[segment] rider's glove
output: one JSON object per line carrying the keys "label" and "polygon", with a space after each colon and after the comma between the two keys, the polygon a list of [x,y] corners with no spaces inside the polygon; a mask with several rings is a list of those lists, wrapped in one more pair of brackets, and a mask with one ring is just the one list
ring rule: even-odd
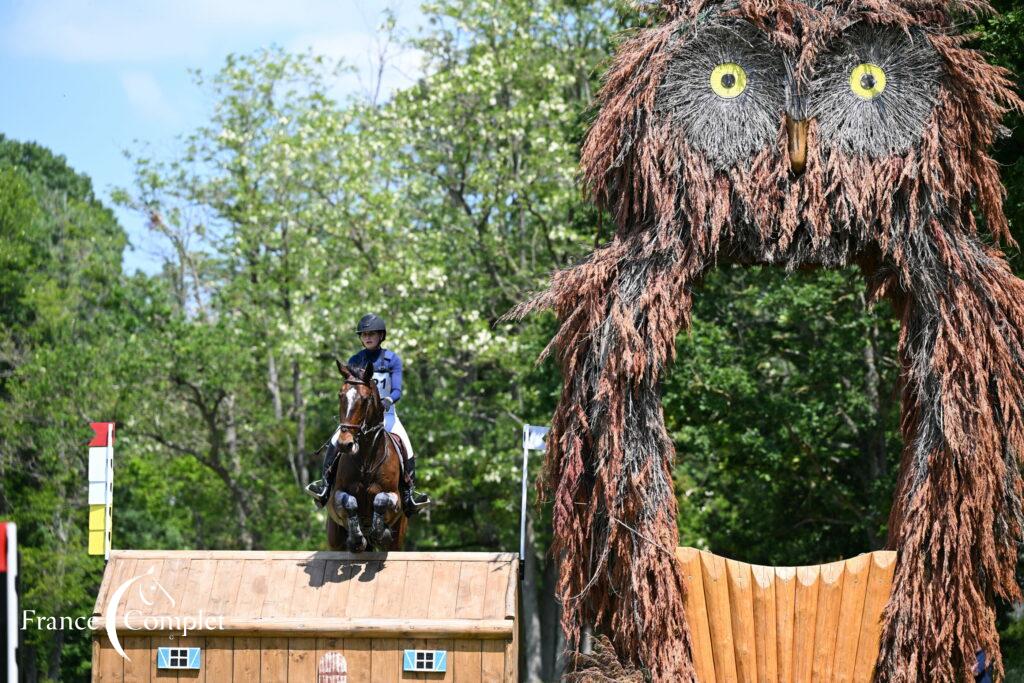
{"label": "rider's glove", "polygon": [[382,399],[383,407],[385,411],[389,411],[393,406],[394,402],[390,397],[386,397]]}

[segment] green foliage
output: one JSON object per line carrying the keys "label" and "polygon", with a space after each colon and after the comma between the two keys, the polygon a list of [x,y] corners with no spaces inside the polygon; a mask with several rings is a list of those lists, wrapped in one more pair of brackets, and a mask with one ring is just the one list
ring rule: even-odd
{"label": "green foliage", "polygon": [[[167,247],[163,271],[154,277],[120,272],[125,234],[94,196],[90,181],[41,146],[0,139],[0,513],[19,522],[24,546],[25,606],[42,614],[89,614],[101,565],[85,555],[87,421],[118,421],[114,544],[124,548],[323,548],[324,521],[300,490],[321,465],[313,451],[335,428],[338,380],[333,362],[357,351],[354,322],[370,309],[388,318],[388,343],[406,362],[406,395],[398,407],[419,456],[420,484],[440,505],[411,525],[409,548],[514,550],[518,544],[518,436],[521,422],[546,423],[560,388],[553,362],[534,363],[555,329],[550,315],[513,325],[497,319],[548,276],[591,250],[603,222],[576,186],[577,157],[600,74],[617,32],[643,19],[613,1],[440,0],[424,5],[430,26],[412,42],[426,60],[422,78],[387,101],[333,99],[333,79],[346,68],[315,56],[273,49],[229,57],[219,73],[195,75],[213,105],[207,123],[182,137],[169,156],[141,147],[132,152],[137,181],[115,199],[147,217],[153,240]],[[827,561],[882,546],[899,453],[896,324],[886,307],[868,308],[861,279],[854,273],[787,274],[770,270],[722,269],[711,276],[696,297],[693,330],[677,341],[677,361],[663,385],[666,420],[676,443],[681,541],[749,561],[786,564]],[[88,641],[82,634],[32,632],[26,639],[38,679],[79,679],[88,668]],[[999,63],[1021,70],[1022,12],[1012,4],[1005,15],[979,22],[979,42]],[[1008,188],[1007,209],[1017,236],[1024,211],[1018,132],[998,149]],[[542,551],[547,532],[540,514],[536,538]],[[1011,625],[1005,648],[1020,640]]]}
{"label": "green foliage", "polygon": [[666,416],[678,447],[677,490],[680,495],[682,541],[712,548],[723,554],[765,564],[813,563],[845,557],[881,547],[900,445],[896,432],[898,404],[892,395],[896,374],[896,324],[888,310],[866,311],[862,282],[855,274],[831,272],[789,276],[776,270],[730,268],[714,274],[697,297],[692,334],[678,345],[679,360],[664,388]]}
{"label": "green foliage", "polygon": [[[117,313],[124,301],[119,284],[121,255],[126,238],[110,213],[93,198],[90,181],[67,167],[64,160],[37,146],[0,139],[0,370],[0,478],[0,514],[17,522],[22,545],[24,607],[43,615],[89,616],[103,562],[86,555],[86,448],[92,434],[87,422],[117,414],[119,387],[111,381],[110,368],[117,364],[121,328]],[[86,633],[30,630],[25,634],[26,664],[41,679],[79,679],[88,670],[91,647]]]}
{"label": "green foliage", "polygon": [[[986,52],[993,62],[1008,69],[1012,80],[1017,81],[1024,73],[1024,12],[1019,3],[1012,0],[1002,0],[993,4],[1000,14],[983,19],[975,28],[978,47]],[[1001,163],[1004,184],[1008,190],[1004,207],[1011,224],[1011,231],[1018,243],[1024,240],[1024,135],[1021,131],[1024,118],[1021,111],[1010,111],[1006,119],[1007,134],[998,145],[995,158]],[[1014,250],[1014,265],[1020,270],[1019,251]]]}

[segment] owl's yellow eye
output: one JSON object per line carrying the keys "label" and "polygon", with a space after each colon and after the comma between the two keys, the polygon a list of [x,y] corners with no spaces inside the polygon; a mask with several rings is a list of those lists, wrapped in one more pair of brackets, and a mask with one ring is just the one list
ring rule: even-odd
{"label": "owl's yellow eye", "polygon": [[734,63],[723,63],[714,68],[710,77],[710,85],[713,91],[720,97],[730,99],[737,97],[745,90],[747,83],[747,76],[742,67]]}
{"label": "owl's yellow eye", "polygon": [[886,86],[886,76],[884,71],[877,65],[870,63],[862,63],[853,69],[850,76],[850,86],[855,95],[865,100],[873,99],[882,93]]}

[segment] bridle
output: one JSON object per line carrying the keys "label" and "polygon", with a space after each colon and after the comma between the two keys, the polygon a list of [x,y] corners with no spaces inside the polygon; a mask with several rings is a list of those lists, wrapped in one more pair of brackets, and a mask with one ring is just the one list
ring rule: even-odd
{"label": "bridle", "polygon": [[[365,467],[366,461],[362,456],[365,439],[370,438],[369,453],[373,453],[380,435],[384,429],[384,421],[368,427],[364,422],[360,424],[339,422],[338,429],[351,434],[360,447],[360,473],[363,478],[373,475],[383,464],[387,456],[387,448],[385,448],[382,456],[369,467]],[[342,384],[354,385],[371,386],[368,382],[348,377]],[[341,457],[341,450],[339,449],[335,457],[335,461]],[[339,398],[343,392],[339,391]]]}

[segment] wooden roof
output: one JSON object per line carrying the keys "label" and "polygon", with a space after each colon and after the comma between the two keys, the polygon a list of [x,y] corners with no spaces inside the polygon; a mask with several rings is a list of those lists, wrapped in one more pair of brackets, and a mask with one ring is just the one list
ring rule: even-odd
{"label": "wooden roof", "polygon": [[[142,625],[144,631],[172,631],[169,618],[201,616],[218,620],[223,631],[267,634],[308,632],[320,635],[380,637],[446,637],[511,638],[515,615],[519,562],[513,553],[393,553],[197,551],[111,551],[95,606],[97,630],[105,628],[107,619],[114,616],[118,632]],[[114,598],[118,602],[113,615],[105,613]],[[118,589],[134,577],[140,577],[118,595]]]}

